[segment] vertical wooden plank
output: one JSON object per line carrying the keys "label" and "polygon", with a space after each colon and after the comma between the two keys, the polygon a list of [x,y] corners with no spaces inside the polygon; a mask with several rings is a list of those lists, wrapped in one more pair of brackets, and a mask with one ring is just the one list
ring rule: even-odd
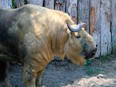
{"label": "vertical wooden plank", "polygon": [[24,0],[16,0],[16,6],[19,7],[23,5],[24,5]]}
{"label": "vertical wooden plank", "polygon": [[27,0],[28,3],[37,5],[42,6],[43,6],[43,0]]}
{"label": "vertical wooden plank", "polygon": [[68,0],[67,4],[68,8],[67,6],[67,12],[71,17],[74,22],[77,23],[77,0]]}
{"label": "vertical wooden plank", "polygon": [[70,1],[72,0],[66,0],[65,4],[66,2],[66,11],[68,14],[68,9],[70,5]]}
{"label": "vertical wooden plank", "polygon": [[99,57],[100,55],[101,48],[100,41],[100,37],[101,33],[100,30],[101,32],[100,25],[100,0],[91,0],[90,5],[90,33],[93,37],[95,42],[96,47],[97,45],[97,50],[96,57]]}
{"label": "vertical wooden plank", "polygon": [[101,0],[100,17],[101,15],[101,55],[106,55],[110,53],[111,53],[111,36],[110,27],[111,13],[111,7],[110,0]]}
{"label": "vertical wooden plank", "polygon": [[54,9],[54,0],[45,0],[45,7],[52,9]]}
{"label": "vertical wooden plank", "polygon": [[89,6],[91,0],[79,0],[78,3],[78,22],[85,22],[87,25],[87,30],[89,33],[89,14],[90,16],[89,12],[89,8],[90,4]]}
{"label": "vertical wooden plank", "polygon": [[0,8],[8,9],[12,8],[12,0],[0,0]]}
{"label": "vertical wooden plank", "polygon": [[113,53],[116,53],[116,0],[112,0],[112,43]]}
{"label": "vertical wooden plank", "polygon": [[66,12],[66,4],[64,0],[55,0],[55,10],[59,10],[65,12]]}

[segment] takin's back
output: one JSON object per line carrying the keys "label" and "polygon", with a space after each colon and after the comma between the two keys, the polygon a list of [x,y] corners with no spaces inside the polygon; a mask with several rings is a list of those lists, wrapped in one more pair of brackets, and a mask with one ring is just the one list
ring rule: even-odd
{"label": "takin's back", "polygon": [[[18,48],[21,42],[24,38],[27,32],[31,32],[35,38],[35,36],[39,37],[40,35],[48,35],[50,37],[52,31],[52,35],[56,35],[59,36],[56,34],[59,30],[60,29],[65,29],[66,27],[66,20],[67,20],[71,23],[69,24],[73,24],[73,22],[69,16],[67,14],[60,11],[57,11],[42,7],[34,5],[28,4],[29,5],[25,5],[19,8],[10,10],[6,10],[0,9],[0,15],[1,13],[0,20],[0,44],[6,48],[5,50],[6,50],[11,54],[18,56]],[[51,36],[53,40],[55,40],[54,37],[56,36]],[[43,39],[44,36],[42,36]]]}

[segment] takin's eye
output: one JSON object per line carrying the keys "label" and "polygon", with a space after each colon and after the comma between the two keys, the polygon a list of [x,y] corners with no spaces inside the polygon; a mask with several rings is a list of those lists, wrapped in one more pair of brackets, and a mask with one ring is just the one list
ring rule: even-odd
{"label": "takin's eye", "polygon": [[78,37],[78,39],[82,37],[80,36],[76,36],[77,39]]}
{"label": "takin's eye", "polygon": [[77,39],[78,37],[78,39],[82,37],[77,33],[79,32],[75,32],[74,34]]}

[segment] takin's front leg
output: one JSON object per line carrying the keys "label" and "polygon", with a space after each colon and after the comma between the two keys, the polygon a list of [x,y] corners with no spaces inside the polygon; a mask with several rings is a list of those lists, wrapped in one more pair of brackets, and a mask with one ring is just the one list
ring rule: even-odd
{"label": "takin's front leg", "polygon": [[8,62],[6,61],[1,61],[0,59],[0,87],[2,86],[3,87],[12,87],[9,82],[7,78],[7,74],[8,66]]}
{"label": "takin's front leg", "polygon": [[26,87],[36,87],[35,83],[36,79],[36,73],[34,72],[33,71],[30,65],[28,64],[24,64],[23,69],[23,79],[25,83]]}
{"label": "takin's front leg", "polygon": [[36,82],[36,86],[39,87],[42,85],[42,79],[45,69],[44,69],[40,71],[39,71],[37,75]]}

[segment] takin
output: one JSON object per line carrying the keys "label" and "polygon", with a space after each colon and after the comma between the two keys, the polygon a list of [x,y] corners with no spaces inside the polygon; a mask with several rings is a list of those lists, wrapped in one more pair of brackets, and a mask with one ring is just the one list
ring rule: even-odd
{"label": "takin", "polygon": [[12,87],[8,81],[7,77],[8,63],[9,61],[13,61],[20,62],[23,66],[23,77],[22,75],[26,87],[40,87],[41,83],[42,76],[46,67],[54,57],[55,55],[59,55],[63,60],[65,55],[73,62],[73,63],[81,65],[85,64],[86,60],[86,59],[93,58],[95,55],[97,50],[93,39],[91,35],[87,33],[85,29],[87,27],[85,23],[74,24],[72,20],[69,15],[60,11],[52,10],[47,8],[41,7],[34,5],[28,4],[16,9],[0,9],[0,83],[2,83],[3,87]]}

